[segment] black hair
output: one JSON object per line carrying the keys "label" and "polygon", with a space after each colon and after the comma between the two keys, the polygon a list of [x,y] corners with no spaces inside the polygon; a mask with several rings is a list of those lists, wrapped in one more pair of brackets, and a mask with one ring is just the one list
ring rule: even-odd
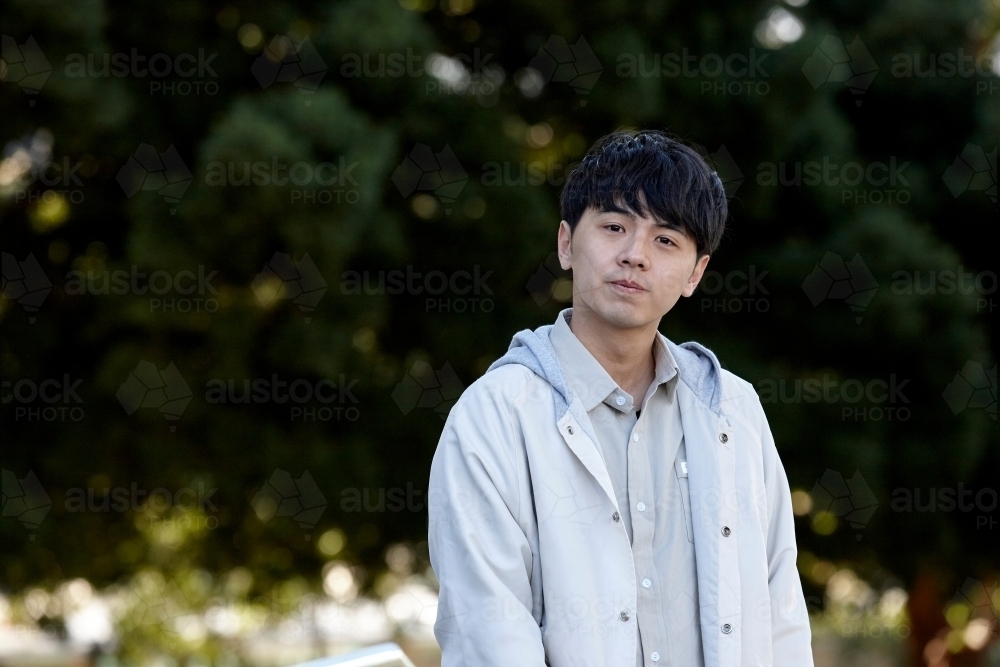
{"label": "black hair", "polygon": [[724,231],[728,208],[724,187],[718,175],[694,149],[662,131],[645,130],[634,133],[621,131],[605,135],[594,144],[568,178],[560,197],[561,214],[573,231],[586,210],[592,207],[600,212],[615,212],[645,217],[649,215],[672,228],[684,231],[695,240],[699,257],[714,252],[718,246]]}

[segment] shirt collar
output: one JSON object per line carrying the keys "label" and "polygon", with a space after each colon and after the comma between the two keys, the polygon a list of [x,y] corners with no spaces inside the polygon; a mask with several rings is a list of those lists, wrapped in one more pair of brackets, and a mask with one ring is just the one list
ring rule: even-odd
{"label": "shirt collar", "polygon": [[[572,313],[572,307],[560,312],[550,332],[550,341],[570,387],[581,398],[584,408],[588,412],[602,402],[621,412],[632,411],[634,401],[630,395],[621,388],[571,330],[569,323]],[[653,344],[654,362],[654,379],[647,396],[664,384],[668,401],[673,400],[679,375],[679,369],[667,346],[666,338],[658,331]]]}

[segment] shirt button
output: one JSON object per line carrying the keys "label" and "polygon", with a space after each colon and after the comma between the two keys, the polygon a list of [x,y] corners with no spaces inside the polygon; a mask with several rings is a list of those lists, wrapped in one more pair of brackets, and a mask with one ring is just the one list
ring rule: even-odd
{"label": "shirt button", "polygon": [[567,426],[567,430],[568,434],[572,435],[574,431],[573,430],[572,426]]}
{"label": "shirt button", "polygon": [[727,537],[731,534],[731,530],[728,526],[724,526],[726,527],[723,527],[722,532],[723,536]]}
{"label": "shirt button", "polygon": [[613,513],[612,517],[615,522],[617,522],[620,520],[620,516],[618,512],[617,511]]}
{"label": "shirt button", "polygon": [[727,443],[728,441],[728,436],[726,433],[722,433],[719,437],[721,442],[723,443]]}
{"label": "shirt button", "polygon": [[628,610],[624,610],[620,613],[619,617],[621,621],[628,621],[630,616]]}
{"label": "shirt button", "polygon": [[648,588],[651,586],[651,580],[647,578],[643,578],[642,583],[643,587]]}
{"label": "shirt button", "polygon": [[653,662],[658,662],[660,658],[660,653],[653,651],[650,657]]}
{"label": "shirt button", "polygon": [[621,396],[617,396],[615,400],[616,404],[620,406],[624,405],[625,401],[625,398]]}
{"label": "shirt button", "polygon": [[732,626],[727,623],[723,625],[721,629],[724,634],[729,634],[732,630]]}
{"label": "shirt button", "polygon": [[638,433],[634,433],[632,437],[633,441],[637,442],[639,439],[639,435]]}
{"label": "shirt button", "polygon": [[645,502],[639,502],[637,503],[637,507],[638,511],[642,512],[644,511],[646,507],[644,503]]}

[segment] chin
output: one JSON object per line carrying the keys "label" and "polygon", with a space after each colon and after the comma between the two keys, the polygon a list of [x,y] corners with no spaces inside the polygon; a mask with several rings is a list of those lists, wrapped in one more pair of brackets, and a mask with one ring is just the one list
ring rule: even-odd
{"label": "chin", "polygon": [[617,328],[626,329],[642,326],[654,319],[659,319],[651,315],[648,307],[620,301],[616,303],[608,303],[592,304],[592,309],[602,319]]}

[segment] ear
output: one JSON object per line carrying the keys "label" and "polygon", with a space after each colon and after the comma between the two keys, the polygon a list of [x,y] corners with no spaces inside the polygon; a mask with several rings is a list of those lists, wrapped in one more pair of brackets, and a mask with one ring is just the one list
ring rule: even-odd
{"label": "ear", "polygon": [[686,284],[682,293],[686,297],[690,297],[697,287],[702,277],[710,259],[710,255],[704,255],[697,260],[693,271]]}
{"label": "ear", "polygon": [[558,229],[557,244],[557,248],[560,265],[563,270],[570,270],[572,267],[572,257],[571,232],[569,224],[566,220],[562,220]]}

